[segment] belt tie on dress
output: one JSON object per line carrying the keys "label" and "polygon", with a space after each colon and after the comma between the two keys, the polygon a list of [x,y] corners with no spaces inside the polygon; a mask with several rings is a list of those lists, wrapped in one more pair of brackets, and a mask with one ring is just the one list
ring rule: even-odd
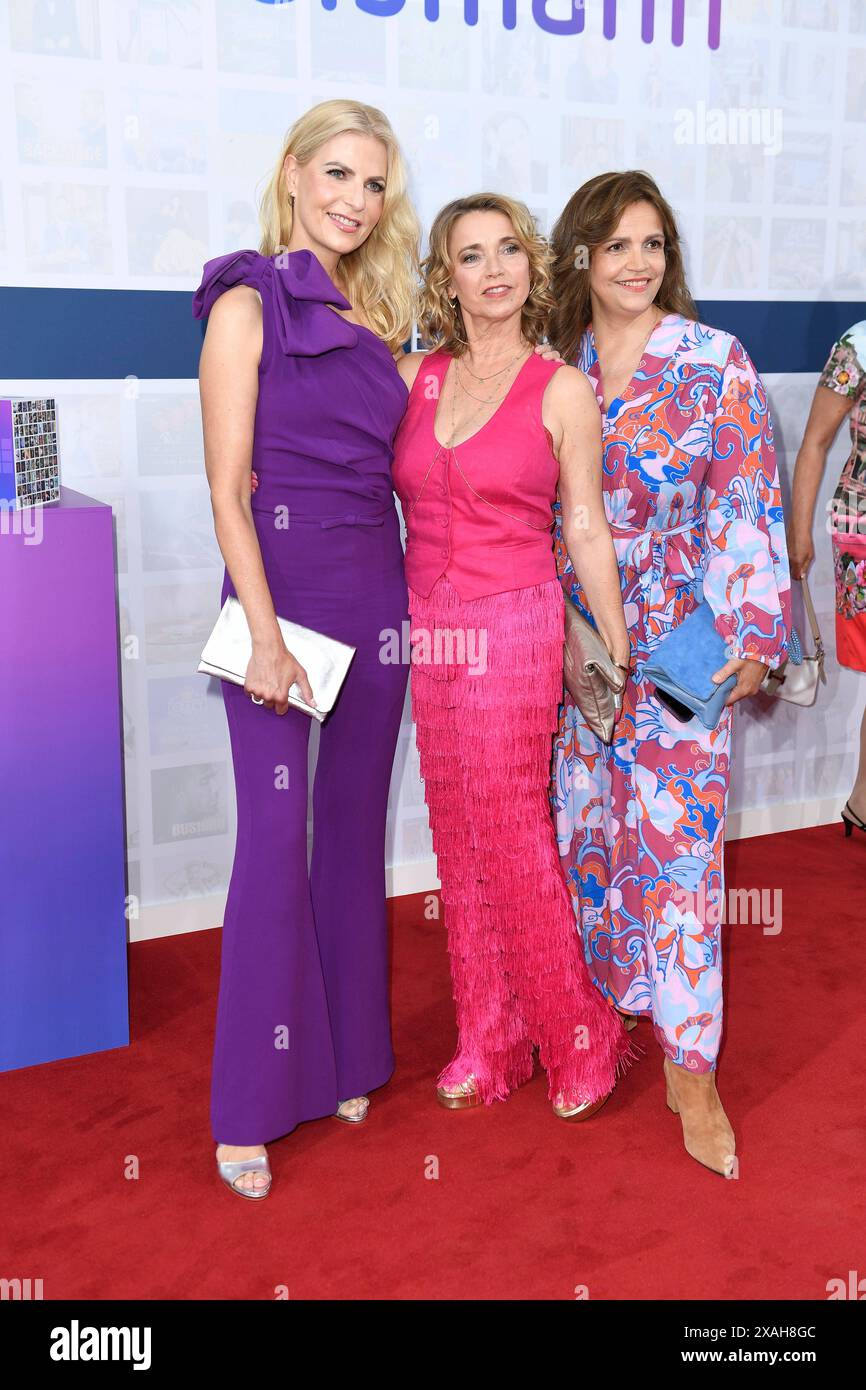
{"label": "belt tie on dress", "polygon": [[384,524],[384,518],[387,513],[383,513],[369,516],[351,513],[340,516],[326,518],[320,521],[321,529],[329,529],[340,525],[380,526]]}
{"label": "belt tie on dress", "polygon": [[[663,607],[666,601],[665,588],[677,588],[700,583],[701,575],[696,572],[690,546],[685,537],[705,521],[707,513],[703,511],[674,527],[645,529],[610,524],[610,530],[615,539],[634,537],[620,562],[640,575],[641,588],[651,609]],[[667,586],[663,581],[662,575],[667,575]]]}
{"label": "belt tie on dress", "polygon": [[[340,526],[383,526],[386,517],[394,511],[393,504],[377,513],[366,514],[360,513],[348,513],[324,517],[295,514],[289,509],[288,524],[287,530],[296,524],[318,526],[322,529],[329,529]],[[268,512],[270,508],[261,508],[263,512]]]}

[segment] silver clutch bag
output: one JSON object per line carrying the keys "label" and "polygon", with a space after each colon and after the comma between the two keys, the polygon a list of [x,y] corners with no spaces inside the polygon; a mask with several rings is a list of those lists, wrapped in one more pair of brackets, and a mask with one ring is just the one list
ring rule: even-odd
{"label": "silver clutch bag", "polygon": [[[333,707],[356,650],[351,646],[285,619],[277,617],[277,622],[287,648],[305,670],[317,704],[315,709],[300,697],[296,683],[289,688],[288,699],[290,704],[321,722]],[[243,607],[236,597],[229,594],[203,651],[197,671],[244,685],[248,666],[252,655],[252,640]]]}
{"label": "silver clutch bag", "polygon": [[601,637],[565,593],[565,636],[563,660],[563,674],[566,687],[591,730],[606,743],[610,743],[621,706],[627,676],[621,667],[614,663]]}

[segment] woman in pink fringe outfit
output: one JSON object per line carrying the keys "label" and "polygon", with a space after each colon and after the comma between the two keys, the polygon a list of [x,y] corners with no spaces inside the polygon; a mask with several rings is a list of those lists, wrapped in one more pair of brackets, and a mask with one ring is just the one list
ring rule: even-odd
{"label": "woman in pink fringe outfit", "polygon": [[534,1046],[548,1075],[548,1096],[560,1118],[583,1120],[604,1104],[631,1052],[621,1019],[590,982],[557,852],[548,796],[552,744],[562,692],[564,613],[552,546],[552,505],[559,489],[569,554],[587,589],[597,627],[615,660],[628,667],[629,651],[615,554],[602,503],[600,418],[592,389],[581,371],[536,352],[551,306],[547,249],[526,206],[500,195],[480,194],[448,204],[432,224],[419,317],[422,332],[437,350],[407,354],[397,365],[409,390],[408,408],[395,437],[393,475],[407,528],[406,571],[409,585],[412,709],[445,913],[458,1032],[457,1052],[438,1077],[437,1098],[450,1109],[501,1100],[532,1075]]}

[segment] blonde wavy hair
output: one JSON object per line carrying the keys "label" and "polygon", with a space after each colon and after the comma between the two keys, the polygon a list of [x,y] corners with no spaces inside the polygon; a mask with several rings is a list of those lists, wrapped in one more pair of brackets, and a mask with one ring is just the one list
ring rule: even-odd
{"label": "blonde wavy hair", "polygon": [[389,158],[381,219],[362,245],[338,260],[339,277],[353,306],[360,306],[367,321],[394,352],[411,337],[419,263],[420,225],[407,191],[407,166],[393,130],[382,110],[350,99],[334,99],[320,102],[297,119],[288,132],[274,170],[258,206],[261,229],[260,254],[270,257],[286,249],[292,232],[293,212],[287,189],[286,158],[290,153],[304,166],[325,142],[348,131],[374,137],[384,144]]}
{"label": "blonde wavy hair", "polygon": [[467,350],[466,332],[459,303],[451,305],[446,286],[454,268],[448,253],[449,236],[456,221],[465,214],[480,211],[498,211],[511,221],[515,237],[529,256],[530,292],[521,310],[521,332],[533,346],[545,337],[553,300],[549,289],[552,258],[545,239],[538,233],[536,221],[526,205],[503,194],[483,192],[456,199],[442,208],[436,216],[430,231],[428,253],[421,264],[423,282],[419,293],[418,314],[419,331],[431,347],[444,350],[456,358],[462,356]]}

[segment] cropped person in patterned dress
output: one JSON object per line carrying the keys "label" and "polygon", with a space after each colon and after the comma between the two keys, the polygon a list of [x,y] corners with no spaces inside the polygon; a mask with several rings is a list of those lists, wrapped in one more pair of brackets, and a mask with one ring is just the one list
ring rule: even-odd
{"label": "cropped person in patterned dress", "polygon": [[[722,1025],[722,969],[720,935],[724,888],[723,856],[733,705],[758,689],[768,670],[786,659],[790,618],[790,583],[771,421],[763,384],[740,341],[700,321],[686,285],[675,218],[651,177],[639,171],[594,177],[573,195],[554,228],[552,344],[590,377],[602,416],[605,506],[617,553],[633,666],[611,746],[597,738],[566,693],[555,748],[553,803],[561,854],[591,974],[607,998],[626,1014],[650,1017],[663,1054],[669,1107],[681,1116],[687,1152],[726,1177],[733,1171],[734,1135],[714,1086]],[[714,680],[737,676],[717,727],[709,732],[695,718],[683,723],[661,705],[643,671],[657,644],[695,608],[702,591],[728,650]],[[560,581],[589,618],[584,590],[575,577],[558,526],[554,533]]]}
{"label": "cropped person in patterned dress", "polygon": [[[852,326],[834,345],[816,388],[794,473],[789,548],[792,572],[796,579],[806,574],[815,554],[812,533],[814,508],[829,449],[845,416],[850,416],[851,449],[833,497],[830,524],[835,576],[837,658],[842,665],[866,672],[866,319]],[[866,832],[866,707],[861,721],[859,766],[854,787],[841,814],[847,838],[855,827]]]}

